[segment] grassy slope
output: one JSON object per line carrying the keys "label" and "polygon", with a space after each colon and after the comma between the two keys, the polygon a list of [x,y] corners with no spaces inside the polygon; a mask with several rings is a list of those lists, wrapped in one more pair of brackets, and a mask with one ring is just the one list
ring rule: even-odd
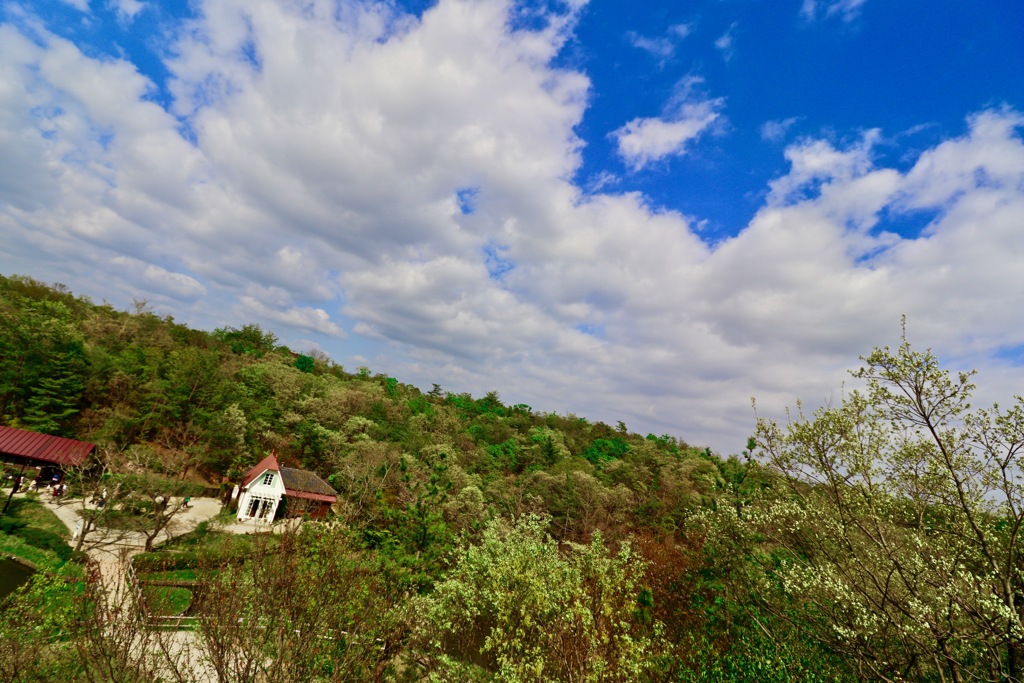
{"label": "grassy slope", "polygon": [[[25,529],[33,529],[54,535],[66,541],[70,539],[70,533],[60,519],[37,500],[35,496],[13,498],[5,518],[26,524]],[[0,533],[0,553],[16,557],[42,570],[51,571],[63,569],[77,575],[82,573],[80,565],[63,562],[54,551],[34,546],[16,534]]]}

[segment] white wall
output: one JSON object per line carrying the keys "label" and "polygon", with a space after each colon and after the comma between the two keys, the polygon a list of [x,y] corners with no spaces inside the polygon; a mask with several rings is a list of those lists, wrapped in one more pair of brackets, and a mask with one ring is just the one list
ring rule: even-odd
{"label": "white wall", "polygon": [[[261,518],[268,522],[272,521],[285,491],[280,473],[268,469],[252,481],[241,495],[237,511],[237,520],[242,521],[253,518]],[[262,502],[251,512],[255,513],[250,517],[250,513],[254,499],[267,502]],[[273,475],[269,483],[263,483],[267,475]]]}

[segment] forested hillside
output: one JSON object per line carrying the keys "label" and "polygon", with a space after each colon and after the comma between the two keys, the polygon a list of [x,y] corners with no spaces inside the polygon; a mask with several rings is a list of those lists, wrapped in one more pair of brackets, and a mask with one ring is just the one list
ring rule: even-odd
{"label": "forested hillside", "polygon": [[468,510],[452,518],[453,532],[489,518],[482,507],[475,516],[467,511],[477,505],[510,517],[529,512],[551,514],[558,538],[582,540],[598,529],[615,533],[630,528],[673,533],[703,498],[725,485],[717,459],[670,436],[640,435],[572,416],[535,413],[528,405],[503,405],[497,391],[480,398],[446,392],[437,384],[429,394],[363,367],[352,373],[327,358],[302,355],[278,345],[275,335],[254,325],[205,332],[192,330],[139,305],[134,312],[120,312],[23,277],[0,279],[0,423],[97,442],[102,457],[130,451],[156,471],[204,477],[209,482],[233,481],[273,449],[284,463],[318,472],[346,496],[342,515],[359,525],[378,525],[395,504],[430,498],[429,512]]}
{"label": "forested hillside", "polygon": [[[268,585],[289,592],[289,619],[314,615],[334,622],[302,622],[307,632],[325,628],[327,650],[284,638],[262,651],[275,680],[439,680],[576,681],[1019,680],[1024,644],[1019,453],[1024,443],[1024,417],[1019,407],[1007,412],[968,412],[969,377],[950,378],[931,356],[909,348],[879,350],[864,360],[868,392],[783,426],[752,419],[749,453],[723,458],[668,435],[641,435],[569,415],[539,413],[524,405],[504,405],[497,391],[478,398],[434,387],[429,393],[363,367],[353,372],[320,355],[306,356],[278,345],[274,334],[255,325],[204,332],[189,329],[144,307],[125,313],[23,277],[2,277],[0,289],[0,423],[92,441],[112,468],[129,461],[168,477],[219,484],[232,481],[273,449],[284,464],[315,470],[340,492],[336,524],[309,526],[289,553],[275,553],[274,574],[236,586],[230,594],[256,596]],[[220,680],[253,680],[225,671]]]}

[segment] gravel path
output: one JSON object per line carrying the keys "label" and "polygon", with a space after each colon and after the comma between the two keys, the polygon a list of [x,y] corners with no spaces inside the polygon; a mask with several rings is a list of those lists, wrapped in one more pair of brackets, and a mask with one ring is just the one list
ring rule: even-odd
{"label": "gravel path", "polygon": [[[189,506],[175,514],[171,523],[155,540],[154,545],[158,546],[177,536],[190,532],[200,523],[213,518],[220,512],[222,505],[217,498],[192,498]],[[91,532],[86,542],[87,548],[95,547],[104,549],[117,548],[127,548],[140,552],[145,545],[145,537],[143,533],[108,529],[100,527]],[[77,511],[81,509],[81,499],[58,502],[47,496],[43,496],[38,499],[46,507],[55,513],[74,535],[80,519]]]}
{"label": "gravel path", "polygon": [[[127,563],[131,556],[143,551],[146,537],[138,532],[128,532],[100,527],[90,533],[84,544],[85,551],[98,567],[103,587],[112,595],[122,595],[126,589]],[[215,671],[203,654],[194,631],[161,631],[156,637],[162,644],[158,646],[155,640],[148,645],[155,652],[161,652],[175,660],[188,679],[200,683],[216,681]],[[215,498],[191,498],[189,507],[181,510],[175,515],[172,524],[154,541],[157,546],[193,530],[202,522],[213,519],[221,512],[222,502]],[[56,501],[49,495],[39,496],[40,502],[57,516],[74,535],[81,519],[77,512],[83,508],[81,499]],[[238,534],[269,532],[279,532],[301,522],[297,520],[289,520],[271,525],[263,521],[251,520],[239,522],[232,516],[229,524],[218,524],[216,529]]]}
{"label": "gravel path", "polygon": [[[97,563],[106,585],[113,589],[119,588],[124,579],[125,563],[129,557],[143,551],[146,542],[143,533],[108,529],[100,527],[90,533],[83,547],[90,558]],[[172,538],[193,530],[199,523],[214,518],[220,511],[222,506],[220,500],[213,498],[192,498],[189,506],[175,515],[171,524],[156,538],[155,545],[159,546]],[[75,499],[58,501],[44,494],[38,500],[59,518],[74,537],[80,521],[81,499]],[[76,545],[73,539],[69,544]]]}

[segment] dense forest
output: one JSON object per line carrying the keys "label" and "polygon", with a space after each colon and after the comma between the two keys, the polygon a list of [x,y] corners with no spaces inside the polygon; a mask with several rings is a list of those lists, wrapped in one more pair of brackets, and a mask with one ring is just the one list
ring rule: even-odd
{"label": "dense forest", "polygon": [[[807,416],[798,407],[785,423],[753,418],[747,451],[725,458],[669,435],[633,434],[625,428],[503,403],[497,390],[479,398],[435,386],[428,392],[366,368],[348,370],[320,354],[297,354],[257,325],[195,331],[140,304],[127,313],[25,277],[0,277],[0,424],[93,441],[106,469],[138,468],[169,481],[226,485],[273,450],[284,464],[316,471],[340,493],[335,520],[271,538],[247,538],[243,561],[223,563],[201,603],[200,639],[218,681],[394,680],[607,681],[1018,681],[1024,664],[1024,571],[1020,538],[1024,515],[1019,458],[1024,445],[1024,408],[972,410],[970,374],[949,375],[932,354],[903,345],[871,351],[856,374],[865,388]],[[48,604],[54,591],[72,589],[41,577],[0,619],[0,671],[14,680],[188,680],[174,665],[142,662],[135,630],[126,636],[109,625],[82,630],[107,597]]]}

